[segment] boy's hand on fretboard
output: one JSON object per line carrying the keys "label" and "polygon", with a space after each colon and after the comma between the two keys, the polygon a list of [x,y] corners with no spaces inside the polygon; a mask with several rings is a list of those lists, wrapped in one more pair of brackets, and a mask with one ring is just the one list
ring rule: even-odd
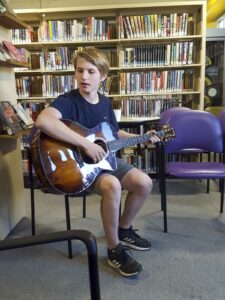
{"label": "boy's hand on fretboard", "polygon": [[146,144],[150,143],[154,144],[161,141],[161,140],[157,134],[158,133],[154,130],[150,130],[152,131],[148,131],[147,134],[150,134],[150,138],[149,142],[146,143]]}

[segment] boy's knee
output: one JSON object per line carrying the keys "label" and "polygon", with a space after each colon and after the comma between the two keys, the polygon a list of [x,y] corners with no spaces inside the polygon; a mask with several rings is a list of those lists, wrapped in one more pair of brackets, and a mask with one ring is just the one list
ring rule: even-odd
{"label": "boy's knee", "polygon": [[147,194],[151,193],[153,187],[153,183],[151,178],[146,174],[143,174],[143,175],[139,180],[138,182],[139,188]]}
{"label": "boy's knee", "polygon": [[111,193],[116,193],[121,192],[121,186],[120,182],[116,177],[112,176],[111,176],[107,178],[106,178],[102,184],[102,189],[104,192]]}

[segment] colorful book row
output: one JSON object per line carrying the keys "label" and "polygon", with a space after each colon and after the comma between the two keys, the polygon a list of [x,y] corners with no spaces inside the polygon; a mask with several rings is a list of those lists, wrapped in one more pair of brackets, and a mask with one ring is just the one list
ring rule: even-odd
{"label": "colorful book row", "polygon": [[120,65],[123,67],[131,67],[154,66],[169,66],[178,65],[193,64],[193,42],[176,42],[178,43],[173,43],[165,45],[165,44],[158,45],[152,44],[154,45],[144,45],[133,47],[128,47],[120,51]]}
{"label": "colorful book row", "polygon": [[134,72],[120,73],[120,92],[123,96],[123,94],[140,94],[144,93],[165,92],[177,92],[182,91],[185,89],[192,89],[194,84],[190,81],[187,87],[185,78],[190,76],[192,71],[182,70],[167,70],[165,71],[160,71],[138,72]]}

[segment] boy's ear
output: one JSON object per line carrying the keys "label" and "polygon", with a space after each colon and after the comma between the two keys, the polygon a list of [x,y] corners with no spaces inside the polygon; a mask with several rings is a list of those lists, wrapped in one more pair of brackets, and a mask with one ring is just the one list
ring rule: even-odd
{"label": "boy's ear", "polygon": [[107,75],[101,75],[101,81],[104,81],[106,79]]}

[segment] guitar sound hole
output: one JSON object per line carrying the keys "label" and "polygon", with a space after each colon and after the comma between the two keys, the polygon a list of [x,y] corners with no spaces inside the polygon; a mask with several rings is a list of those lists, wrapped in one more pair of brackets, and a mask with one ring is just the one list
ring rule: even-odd
{"label": "guitar sound hole", "polygon": [[[82,159],[85,163],[90,164],[95,164],[95,163],[92,158],[91,158],[88,156],[82,151],[81,155],[82,157]],[[96,144],[102,147],[107,154],[108,151],[107,146],[105,142],[104,141],[100,139],[97,139],[93,142]]]}
{"label": "guitar sound hole", "polygon": [[108,150],[106,144],[103,140],[99,139],[96,139],[94,143],[98,145],[102,148],[103,148],[106,153],[107,153]]}

